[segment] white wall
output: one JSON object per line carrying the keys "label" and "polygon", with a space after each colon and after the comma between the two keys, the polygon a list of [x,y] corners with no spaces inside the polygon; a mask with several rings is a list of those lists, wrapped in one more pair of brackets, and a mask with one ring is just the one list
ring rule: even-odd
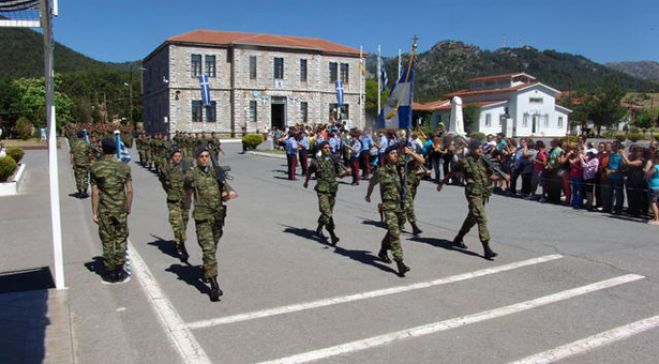
{"label": "white wall", "polygon": [[[520,137],[525,136],[562,136],[566,135],[567,127],[567,117],[563,112],[564,122],[563,127],[558,127],[558,114],[556,110],[555,98],[553,92],[540,85],[521,91],[515,96],[516,106],[514,112],[514,116],[516,128],[516,136]],[[541,103],[535,102],[531,102],[532,99],[542,99]],[[535,131],[534,128],[534,117],[535,119]],[[526,125],[525,122],[525,114],[526,116]]]}
{"label": "white wall", "polygon": [[[486,107],[482,107],[480,111],[479,120],[479,124],[478,131],[485,134],[496,134],[502,132],[502,126],[500,123],[500,117],[505,114],[505,110],[506,104],[498,106]],[[488,114],[490,119],[490,124],[487,123],[488,119]]]}

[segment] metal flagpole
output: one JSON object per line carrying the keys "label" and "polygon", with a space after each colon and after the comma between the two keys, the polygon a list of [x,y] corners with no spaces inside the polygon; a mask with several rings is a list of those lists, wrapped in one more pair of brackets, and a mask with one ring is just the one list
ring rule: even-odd
{"label": "metal flagpole", "polygon": [[[52,23],[53,10],[51,7],[49,0],[41,0],[40,5],[44,43],[45,80],[46,86],[46,107],[48,134],[49,185],[50,198],[51,220],[55,273],[55,283],[57,289],[65,289],[63,263],[62,237],[61,223],[59,189],[56,129],[56,116],[54,102],[53,38]],[[57,0],[53,0],[54,8],[57,9]]]}
{"label": "metal flagpole", "polygon": [[377,52],[377,80],[378,84],[377,97],[377,112],[378,116],[381,111],[381,66],[382,68],[381,61],[381,47],[382,46],[378,45]]}
{"label": "metal flagpole", "polygon": [[400,79],[401,75],[401,70],[402,56],[402,52],[400,48],[398,51],[398,75],[397,79]]}
{"label": "metal flagpole", "polygon": [[359,81],[360,79],[359,88],[359,110],[360,124],[363,129],[366,125],[363,117],[363,113],[364,103],[362,98],[363,80],[364,73],[363,56],[363,46],[360,45],[360,56],[359,63],[360,61],[359,69],[360,67],[359,74]]}

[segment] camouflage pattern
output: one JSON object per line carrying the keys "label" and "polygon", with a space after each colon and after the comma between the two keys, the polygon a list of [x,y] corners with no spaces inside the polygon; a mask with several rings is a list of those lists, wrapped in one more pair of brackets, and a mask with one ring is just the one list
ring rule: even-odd
{"label": "camouflage pattern", "polygon": [[383,212],[387,233],[382,241],[382,248],[391,251],[395,261],[403,261],[403,251],[400,242],[400,236],[401,230],[405,223],[405,214],[406,210],[402,204],[401,196],[402,192],[401,169],[397,166],[391,166],[387,164],[383,167],[377,168],[369,182],[373,186],[380,185],[380,192],[383,208]]}
{"label": "camouflage pattern", "polygon": [[139,159],[139,163],[143,165],[145,164],[144,142],[144,140],[145,140],[143,135],[140,135],[136,140],[136,146],[138,153]]}
{"label": "camouflage pattern", "polygon": [[186,233],[189,216],[189,211],[185,206],[184,201],[185,193],[184,188],[186,173],[181,163],[175,164],[170,161],[160,172],[160,180],[167,194],[167,203],[169,214],[169,220],[177,245],[182,245],[186,240]]}
{"label": "camouflage pattern", "polygon": [[77,191],[86,191],[89,183],[89,170],[91,162],[92,152],[91,146],[82,139],[78,139],[73,142],[70,150],[75,178]]}
{"label": "camouflage pattern", "polygon": [[314,189],[318,196],[320,216],[318,219],[318,223],[326,226],[330,230],[335,229],[333,218],[333,210],[335,203],[338,186],[337,177],[345,172],[345,166],[337,161],[336,157],[331,156],[321,156],[311,161],[308,172],[311,174],[315,173],[317,182]]}
{"label": "camouflage pattern", "polygon": [[487,225],[487,218],[485,210],[485,204],[491,194],[491,184],[490,177],[493,173],[481,159],[476,159],[472,156],[469,156],[460,162],[460,166],[464,172],[466,186],[465,187],[465,195],[468,202],[468,214],[458,234],[459,237],[464,237],[474,225],[478,224],[479,238],[482,242],[489,241],[490,237]]}
{"label": "camouflage pattern", "polygon": [[195,221],[197,240],[203,254],[203,273],[205,279],[209,279],[218,275],[216,251],[218,244],[223,232],[224,221],[226,216],[226,207],[222,200],[222,192],[228,192],[232,189],[226,183],[220,186],[216,178],[214,170],[210,167],[205,168],[197,167],[188,172],[185,179],[185,188],[193,191],[194,201],[194,205],[193,218]]}
{"label": "camouflage pattern", "polygon": [[91,167],[91,186],[98,186],[99,196],[97,216],[99,220],[99,234],[103,245],[104,265],[106,272],[122,267],[125,262],[126,248],[128,233],[126,203],[125,184],[131,180],[130,167],[112,157],[93,163]]}
{"label": "camouflage pattern", "polygon": [[[416,219],[414,205],[414,199],[415,199],[418,187],[421,181],[421,177],[417,173],[420,168],[424,168],[418,162],[411,158],[408,163],[407,174],[407,193],[405,201],[405,214],[408,221],[413,224],[416,223]],[[401,163],[400,167],[404,172],[404,158],[401,158]]]}

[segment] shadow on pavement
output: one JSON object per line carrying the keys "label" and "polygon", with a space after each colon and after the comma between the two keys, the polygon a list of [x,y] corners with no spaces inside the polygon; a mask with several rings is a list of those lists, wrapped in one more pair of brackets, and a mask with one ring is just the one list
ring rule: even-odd
{"label": "shadow on pavement", "polygon": [[170,272],[176,274],[178,279],[197,289],[200,293],[205,294],[210,294],[210,289],[207,285],[203,283],[201,279],[202,275],[202,268],[199,266],[195,266],[187,264],[173,264],[164,271]]}
{"label": "shadow on pavement", "polygon": [[283,225],[285,227],[284,232],[296,235],[315,242],[330,248],[334,248],[334,253],[346,257],[364,264],[372,266],[386,272],[397,274],[397,271],[382,263],[379,258],[373,255],[368,251],[362,250],[349,250],[339,245],[333,246],[325,239],[318,237],[314,231],[306,228],[299,228]]}
{"label": "shadow on pavement", "polygon": [[41,267],[39,268],[27,269],[23,270],[3,272],[0,273],[0,293],[17,292],[21,291],[42,290],[46,290],[55,287],[54,280],[48,267]]}
{"label": "shadow on pavement", "polygon": [[443,239],[430,238],[426,237],[414,237],[407,240],[422,243],[452,251],[458,252],[465,255],[481,257],[481,258],[485,259],[485,257],[471,251],[458,248],[453,245],[452,241],[447,240]]}
{"label": "shadow on pavement", "polygon": [[385,224],[382,222],[374,220],[368,219],[369,220],[364,220],[363,219],[362,224],[366,225],[370,225],[381,228],[386,228]]}
{"label": "shadow on pavement", "polygon": [[175,241],[171,240],[165,240],[162,238],[152,234],[149,234],[154,238],[158,240],[146,243],[156,247],[163,253],[167,255],[179,259],[178,253],[176,249],[176,245]]}
{"label": "shadow on pavement", "polygon": [[91,262],[84,263],[84,265],[89,271],[94,273],[98,275],[100,277],[102,277],[104,270],[103,261],[103,257],[99,256],[94,256],[96,257],[93,257]]}
{"label": "shadow on pavement", "polygon": [[72,193],[68,194],[69,197],[78,198],[76,199],[84,200],[89,198],[89,196],[83,196],[79,195],[76,191],[76,193]]}
{"label": "shadow on pavement", "polygon": [[[47,315],[48,311],[48,301],[49,293],[48,288],[28,291],[0,294],[0,335],[0,341],[2,345],[0,352],[0,363],[42,363],[45,358],[45,351],[46,329],[51,323]],[[8,280],[24,280],[26,272],[6,272],[0,274],[0,281],[4,288]]]}

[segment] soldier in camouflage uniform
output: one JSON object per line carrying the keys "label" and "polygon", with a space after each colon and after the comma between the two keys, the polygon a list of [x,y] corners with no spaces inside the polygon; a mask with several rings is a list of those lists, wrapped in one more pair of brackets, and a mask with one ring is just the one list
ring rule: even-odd
{"label": "soldier in camouflage uniform", "polygon": [[424,166],[425,158],[421,155],[413,151],[410,151],[405,158],[401,158],[401,168],[405,168],[405,159],[408,160],[406,179],[407,185],[407,193],[405,201],[405,213],[407,221],[411,224],[413,231],[413,235],[419,235],[423,231],[416,225],[416,217],[414,209],[414,200],[416,196],[417,190],[423,175],[425,174],[426,170]]}
{"label": "soldier in camouflage uniform", "polygon": [[170,153],[170,160],[161,170],[159,174],[160,181],[167,195],[167,205],[169,213],[169,221],[172,228],[176,243],[177,252],[182,263],[187,263],[189,255],[185,246],[187,225],[189,217],[189,209],[187,209],[184,202],[185,196],[184,183],[187,170],[182,163],[182,155],[179,147],[174,147]]}
{"label": "soldier in camouflage uniform", "polygon": [[193,217],[195,221],[197,240],[203,254],[203,278],[211,284],[210,297],[212,301],[218,300],[222,293],[217,280],[218,273],[216,252],[219,241],[223,233],[224,222],[226,215],[226,207],[224,202],[239,196],[233,191],[226,181],[219,182],[212,164],[207,146],[200,146],[195,151],[197,166],[188,172],[185,180],[186,200],[186,208],[190,206],[191,197],[194,196],[194,206]]}
{"label": "soldier in camouflage uniform", "polygon": [[[484,160],[481,144],[480,140],[472,139],[469,144],[470,155],[460,161],[459,170],[463,171],[466,185],[465,188],[465,195],[468,202],[468,206],[469,212],[459,232],[453,241],[454,246],[464,249],[468,248],[463,241],[464,237],[474,225],[478,224],[479,235],[484,251],[484,258],[491,259],[498,255],[489,248],[490,237],[487,225],[487,218],[485,209],[485,205],[489,198],[492,192],[491,188],[492,182],[503,178],[509,180],[509,176],[497,171],[496,174],[492,164]],[[448,182],[452,175],[447,175],[441,183],[437,185],[437,190],[441,191],[443,184]]]}
{"label": "soldier in camouflage uniform", "polygon": [[103,139],[102,144],[104,159],[93,163],[91,170],[92,200],[92,220],[99,225],[99,233],[103,248],[104,266],[103,279],[107,282],[121,282],[126,280],[128,276],[124,269],[127,245],[128,232],[127,217],[130,213],[131,209],[133,193],[130,168],[125,164],[116,159],[115,155],[117,146],[112,139]]}
{"label": "soldier in camouflage uniform", "polygon": [[[370,180],[365,200],[370,203],[373,190],[376,185],[380,184],[380,193],[383,206],[383,211],[387,233],[381,243],[381,248],[377,256],[386,263],[392,263],[386,251],[391,250],[399,272],[399,276],[403,277],[411,269],[403,263],[403,251],[400,242],[400,237],[401,229],[405,222],[405,207],[402,200],[403,192],[402,186],[403,182],[401,177],[404,172],[400,167],[397,145],[391,145],[385,151],[386,160],[384,166],[377,169]],[[406,147],[403,149],[406,154],[413,153],[410,148]]]}
{"label": "soldier in camouflage uniform", "polygon": [[346,169],[344,165],[338,161],[338,158],[332,155],[330,144],[324,141],[319,143],[318,147],[322,154],[321,156],[311,162],[304,180],[303,188],[308,188],[308,182],[311,176],[315,173],[317,181],[315,189],[319,203],[320,216],[318,219],[318,226],[315,233],[325,240],[322,230],[324,226],[329,233],[331,238],[331,243],[334,247],[340,239],[334,234],[335,226],[333,218],[333,210],[335,203],[338,186],[337,177],[344,177],[350,173],[350,169]]}
{"label": "soldier in camouflage uniform", "polygon": [[77,134],[77,140],[70,146],[71,159],[71,163],[73,167],[76,182],[77,194],[78,197],[84,198],[88,197],[87,189],[89,182],[89,172],[92,156],[92,151],[91,147],[84,139],[84,132],[80,130]]}

